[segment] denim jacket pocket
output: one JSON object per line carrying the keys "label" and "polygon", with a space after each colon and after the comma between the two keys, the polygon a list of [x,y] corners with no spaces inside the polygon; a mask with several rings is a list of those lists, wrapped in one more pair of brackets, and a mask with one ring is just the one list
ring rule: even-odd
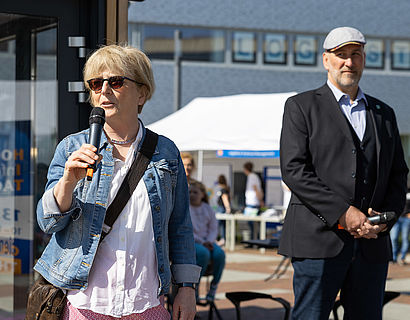
{"label": "denim jacket pocket", "polygon": [[178,166],[178,162],[176,159],[166,160],[164,159],[154,164],[154,166],[158,169],[158,173],[162,183],[163,182],[164,182],[164,186],[167,191],[169,191],[169,187],[175,188],[177,181]]}

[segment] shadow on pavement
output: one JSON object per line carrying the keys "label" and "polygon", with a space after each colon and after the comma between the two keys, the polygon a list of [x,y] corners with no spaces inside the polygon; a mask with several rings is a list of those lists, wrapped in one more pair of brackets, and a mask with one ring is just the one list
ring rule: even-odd
{"label": "shadow on pavement", "polygon": [[[277,320],[283,319],[285,314],[285,310],[281,308],[266,308],[251,306],[242,306],[241,309],[241,320],[256,319],[279,319]],[[223,319],[224,320],[236,320],[236,312],[234,307],[229,309],[218,309]],[[208,311],[201,311],[197,313],[198,319],[204,320],[208,320]],[[213,316],[213,320],[218,320],[218,319],[215,313]]]}

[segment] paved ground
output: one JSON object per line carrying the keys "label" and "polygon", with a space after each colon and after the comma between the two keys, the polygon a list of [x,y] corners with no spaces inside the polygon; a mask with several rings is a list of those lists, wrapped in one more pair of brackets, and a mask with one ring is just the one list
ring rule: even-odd
{"label": "paved ground", "polygon": [[[239,244],[234,252],[227,252],[227,262],[217,295],[216,305],[220,312],[224,320],[236,320],[234,305],[230,301],[225,298],[225,293],[235,291],[252,291],[265,293],[284,298],[293,306],[292,281],[293,270],[291,264],[286,270],[282,267],[278,273],[283,273],[279,278],[278,277],[265,281],[276,269],[283,258],[272,251],[267,251],[263,254],[256,249],[245,249]],[[397,291],[401,293],[399,297],[388,303],[384,308],[383,320],[399,320],[410,319],[410,259],[408,261],[409,265],[405,266],[390,265],[386,290]],[[241,312],[242,320],[253,319],[283,319],[284,312],[279,303],[269,300],[261,299],[241,303]],[[197,308],[200,319],[208,319],[208,307],[199,307]],[[206,283],[203,278],[200,288],[200,295],[205,295]],[[342,319],[342,309],[339,313],[339,318]],[[214,319],[218,319],[214,314]]]}
{"label": "paved ground", "polygon": [[[293,306],[292,283],[292,269],[291,264],[286,270],[283,266],[279,271],[280,277],[265,281],[276,269],[283,259],[273,251],[267,251],[263,254],[256,249],[245,249],[239,244],[234,252],[227,252],[227,263],[217,295],[216,305],[224,320],[236,320],[234,305],[225,298],[225,293],[235,291],[251,291],[264,293],[284,298]],[[401,320],[410,319],[410,260],[408,256],[408,266],[390,265],[387,286],[387,290],[401,292],[400,296],[387,304],[384,309],[384,320]],[[284,312],[279,303],[270,300],[259,299],[241,303],[241,315],[243,320],[283,319]],[[8,302],[9,296],[13,290],[13,286],[2,286],[0,292],[0,320],[24,320],[24,310],[15,310],[14,316],[7,315],[1,309],[1,305]],[[198,315],[200,319],[208,319],[208,307],[198,306]],[[205,295],[206,283],[204,278],[200,287],[200,295]],[[22,295],[21,305],[25,305],[25,300]],[[215,314],[213,319],[217,320]]]}

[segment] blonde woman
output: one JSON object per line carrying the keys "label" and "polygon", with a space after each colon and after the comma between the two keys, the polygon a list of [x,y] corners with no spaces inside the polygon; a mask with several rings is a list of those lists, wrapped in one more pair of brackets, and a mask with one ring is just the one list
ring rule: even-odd
{"label": "blonde woman", "polygon": [[[146,129],[138,117],[146,101],[150,99],[154,91],[154,80],[150,61],[145,54],[136,48],[111,45],[100,48],[91,55],[84,68],[84,82],[90,93],[91,105],[105,109],[106,122],[103,128],[99,156],[95,146],[88,144],[88,130],[69,135],[59,143],[49,169],[46,190],[37,207],[37,219],[42,230],[53,236],[34,269],[55,286],[68,290],[67,303],[62,319],[170,319],[170,315],[161,303],[162,297],[170,290],[171,276],[180,287],[174,303],[173,319],[193,319],[195,314],[195,298],[194,283],[198,282],[200,269],[195,263],[195,250],[189,210],[188,192],[183,164],[178,150],[172,141],[163,136],[159,136],[156,150],[144,175],[114,224],[110,233],[99,243],[106,209],[114,198],[133,160],[145,137]],[[91,182],[85,180],[87,166],[97,163],[97,169]]]}

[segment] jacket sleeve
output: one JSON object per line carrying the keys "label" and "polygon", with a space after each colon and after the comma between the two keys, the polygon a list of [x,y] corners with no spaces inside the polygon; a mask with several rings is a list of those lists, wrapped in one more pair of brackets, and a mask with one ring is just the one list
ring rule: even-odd
{"label": "jacket sleeve", "polygon": [[[330,227],[334,226],[338,221],[339,217],[348,209],[349,205],[343,198],[332,190],[317,176],[312,160],[311,152],[309,147],[310,135],[309,129],[307,123],[307,117],[298,101],[293,96],[286,101],[284,112],[280,144],[280,160],[282,176],[283,180],[300,201],[304,205]],[[316,123],[313,125],[321,125]]]}
{"label": "jacket sleeve", "polygon": [[187,282],[198,282],[201,268],[196,265],[196,258],[193,231],[189,209],[189,205],[188,186],[182,161],[178,154],[178,165],[177,178],[175,190],[173,197],[174,199],[174,204],[168,224],[169,250],[170,259],[172,263],[171,270],[176,283]]}
{"label": "jacket sleeve", "polygon": [[65,152],[65,147],[66,139],[63,139],[58,145],[55,152],[48,171],[46,189],[42,197],[39,201],[37,207],[37,222],[44,233],[55,233],[65,228],[69,222],[73,219],[75,220],[81,213],[81,207],[74,194],[71,207],[67,212],[60,212],[56,201],[55,200],[53,190],[55,186],[64,173],[65,163],[67,159]]}
{"label": "jacket sleeve", "polygon": [[[406,197],[408,169],[404,159],[404,155],[395,115],[393,110],[391,110],[392,114],[392,135],[394,142],[395,149],[393,152],[393,158],[389,172],[389,176],[384,198],[383,205],[381,209],[383,211],[395,211],[397,219],[402,213],[405,205]],[[390,227],[394,224],[392,224],[388,226]]]}

